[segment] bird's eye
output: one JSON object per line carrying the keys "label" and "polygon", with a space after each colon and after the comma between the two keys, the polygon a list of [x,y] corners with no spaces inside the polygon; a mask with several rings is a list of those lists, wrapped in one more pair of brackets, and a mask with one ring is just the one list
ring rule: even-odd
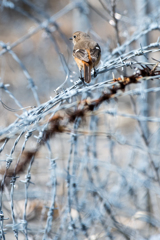
{"label": "bird's eye", "polygon": [[76,38],[75,34],[73,37]]}

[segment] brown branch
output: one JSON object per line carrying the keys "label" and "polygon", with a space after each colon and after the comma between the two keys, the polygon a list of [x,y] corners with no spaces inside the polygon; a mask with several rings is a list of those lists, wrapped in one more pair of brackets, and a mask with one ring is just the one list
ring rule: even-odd
{"label": "brown branch", "polygon": [[36,156],[38,152],[39,149],[37,147],[37,149],[30,151],[26,151],[22,153],[21,160],[16,167],[16,171],[15,172],[15,168],[12,168],[6,169],[6,166],[5,168],[1,168],[0,170],[0,174],[3,175],[3,180],[0,181],[0,189],[3,190],[5,185],[8,186],[10,183],[10,178],[11,178],[16,175],[19,174],[23,173],[26,169],[31,160],[31,158]]}

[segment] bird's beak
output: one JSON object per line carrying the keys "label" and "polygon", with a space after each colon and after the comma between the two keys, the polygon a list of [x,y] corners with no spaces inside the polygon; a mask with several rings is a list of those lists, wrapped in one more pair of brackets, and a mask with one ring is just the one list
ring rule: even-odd
{"label": "bird's beak", "polygon": [[69,40],[73,40],[72,36],[70,39],[69,37]]}

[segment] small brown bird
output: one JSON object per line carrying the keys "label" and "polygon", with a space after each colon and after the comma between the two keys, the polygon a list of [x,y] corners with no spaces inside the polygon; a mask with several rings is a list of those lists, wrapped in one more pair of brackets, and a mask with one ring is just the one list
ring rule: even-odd
{"label": "small brown bird", "polygon": [[72,38],[69,39],[72,40],[74,45],[73,52],[73,56],[78,66],[80,73],[80,79],[83,80],[82,75],[82,69],[84,69],[84,80],[86,83],[90,83],[91,79],[91,69],[94,68],[94,76],[96,76],[96,73],[95,66],[97,66],[100,60],[101,56],[101,50],[99,44],[97,43],[93,40],[91,38],[89,35],[83,32],[79,31],[78,31],[74,33]]}

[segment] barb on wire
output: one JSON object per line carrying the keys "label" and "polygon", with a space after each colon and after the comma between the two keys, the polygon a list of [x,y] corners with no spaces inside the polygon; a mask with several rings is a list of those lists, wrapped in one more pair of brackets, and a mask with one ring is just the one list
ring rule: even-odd
{"label": "barb on wire", "polygon": [[30,184],[34,184],[31,181],[31,173],[30,173],[32,165],[34,161],[34,157],[36,156],[33,155],[30,162],[27,172],[27,175],[25,177],[25,181],[20,180],[23,182],[24,182],[25,186],[25,202],[24,209],[23,220],[22,225],[23,223],[23,231],[25,235],[26,239],[28,239],[28,223],[26,218],[27,214],[26,213],[27,209],[28,195],[28,189]]}
{"label": "barb on wire", "polygon": [[[2,88],[7,94],[8,92],[8,94],[15,102],[18,106],[19,107],[21,107],[19,108],[25,111],[25,107],[24,109],[23,107],[19,102],[8,89],[7,86],[8,88],[8,84],[5,84],[5,85],[2,83],[0,83],[0,88]],[[14,110],[16,110],[9,107],[5,104],[4,104],[2,100],[0,100],[2,104],[6,109],[10,111]]]}

